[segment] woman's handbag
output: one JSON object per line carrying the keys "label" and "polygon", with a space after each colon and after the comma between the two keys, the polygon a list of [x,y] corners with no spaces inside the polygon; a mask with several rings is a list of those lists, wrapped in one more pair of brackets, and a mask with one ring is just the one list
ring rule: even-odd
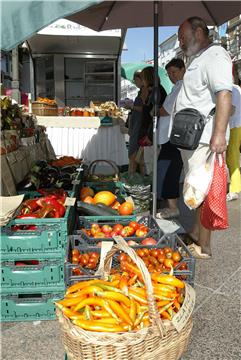
{"label": "woman's handbag", "polygon": [[[178,148],[189,150],[193,150],[197,149],[201,137],[206,123],[207,121],[204,117],[198,110],[191,108],[185,108],[178,112],[174,115],[173,124],[172,130],[170,136],[170,143]],[[208,116],[208,117],[213,115],[216,109],[212,109]]]}

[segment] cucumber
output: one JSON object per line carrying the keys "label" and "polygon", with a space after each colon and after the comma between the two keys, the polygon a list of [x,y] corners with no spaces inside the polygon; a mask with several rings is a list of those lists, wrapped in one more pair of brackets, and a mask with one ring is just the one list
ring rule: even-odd
{"label": "cucumber", "polygon": [[94,205],[92,204],[88,204],[84,202],[80,201],[77,202],[77,210],[85,215],[96,216],[103,216],[118,215],[118,213],[117,211],[110,208],[103,204]]}
{"label": "cucumber", "polygon": [[119,214],[117,210],[110,208],[112,207],[106,206],[107,205],[101,203],[97,203],[97,207],[99,207],[99,208],[104,210],[105,211],[109,212],[109,215],[118,216]]}

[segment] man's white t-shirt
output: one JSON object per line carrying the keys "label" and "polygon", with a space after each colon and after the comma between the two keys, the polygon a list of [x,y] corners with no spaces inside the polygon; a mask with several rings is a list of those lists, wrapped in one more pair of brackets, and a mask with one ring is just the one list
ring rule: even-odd
{"label": "man's white t-shirt", "polygon": [[[223,90],[232,91],[233,84],[232,81],[232,61],[227,51],[220,46],[214,45],[210,45],[208,48],[204,49],[194,56],[186,70],[183,80],[183,84],[177,98],[175,109],[175,113],[185,108],[193,108],[197,110],[207,118],[212,109],[216,107],[216,93]],[[200,142],[209,145],[213,130],[214,117],[209,117],[201,137]]]}
{"label": "man's white t-shirt", "polygon": [[230,121],[229,123],[230,129],[234,128],[238,128],[241,127],[241,88],[237,85],[233,85],[232,94],[232,104],[235,108],[235,110],[234,114],[230,117]]}
{"label": "man's white t-shirt", "polygon": [[171,115],[173,111],[175,101],[182,85],[182,80],[176,82],[173,87],[170,94],[167,95],[165,100],[162,106],[166,111],[169,115],[169,116],[163,116],[159,117],[158,125],[157,130],[158,145],[165,144],[169,139],[169,138],[170,116]]}

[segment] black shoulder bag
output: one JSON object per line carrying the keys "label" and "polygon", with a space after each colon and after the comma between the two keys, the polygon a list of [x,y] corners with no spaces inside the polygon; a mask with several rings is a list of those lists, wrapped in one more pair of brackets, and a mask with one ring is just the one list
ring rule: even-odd
{"label": "black shoulder bag", "polygon": [[[194,150],[198,147],[200,139],[202,135],[206,122],[204,117],[198,110],[191,108],[185,108],[174,115],[172,131],[170,137],[170,143],[178,148],[189,150]],[[215,112],[215,108],[211,110],[208,116],[212,116]]]}

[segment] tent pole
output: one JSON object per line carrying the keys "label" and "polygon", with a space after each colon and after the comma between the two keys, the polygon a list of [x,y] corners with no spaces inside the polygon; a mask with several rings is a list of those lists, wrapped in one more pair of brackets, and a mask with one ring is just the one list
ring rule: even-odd
{"label": "tent pole", "polygon": [[158,100],[159,96],[158,95],[159,91],[158,84],[158,2],[154,0],[154,101],[153,124],[153,170],[152,193],[152,214],[155,218],[156,213],[157,199],[157,131],[158,109]]}

